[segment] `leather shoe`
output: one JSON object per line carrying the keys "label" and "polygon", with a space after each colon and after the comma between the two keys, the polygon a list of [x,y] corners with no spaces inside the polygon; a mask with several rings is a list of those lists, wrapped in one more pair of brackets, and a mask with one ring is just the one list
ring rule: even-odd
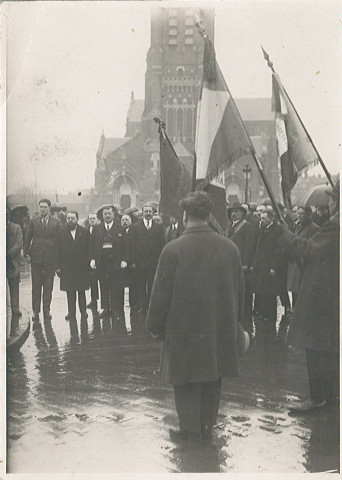
{"label": "leather shoe", "polygon": [[170,436],[173,440],[178,441],[197,441],[201,440],[201,436],[199,432],[192,432],[179,429],[174,429],[170,428],[169,430]]}
{"label": "leather shoe", "polygon": [[322,402],[317,402],[310,399],[307,400],[302,402],[299,402],[291,405],[288,407],[291,412],[296,413],[304,413],[316,410],[322,408],[327,404],[326,400],[320,401]]}
{"label": "leather shoe", "polygon": [[201,431],[202,439],[205,440],[211,440],[213,438],[212,431],[212,426],[201,425]]}

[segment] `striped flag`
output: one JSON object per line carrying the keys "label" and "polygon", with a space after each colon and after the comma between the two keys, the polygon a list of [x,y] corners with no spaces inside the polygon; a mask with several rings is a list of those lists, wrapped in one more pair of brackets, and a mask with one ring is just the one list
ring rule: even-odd
{"label": "striped flag", "polygon": [[273,92],[272,101],[272,108],[275,113],[275,120],[278,155],[280,160],[281,178],[281,184],[284,200],[291,205],[290,193],[296,183],[299,174],[318,163],[318,157],[310,139],[303,126],[294,107],[285,90],[278,75],[274,72],[272,76],[272,88]]}
{"label": "striped flag", "polygon": [[[253,160],[252,153],[252,145],[244,126],[239,113],[215,58],[215,50],[210,40],[205,35],[204,40],[203,73],[202,86],[197,111],[196,137],[195,142],[196,164],[196,189],[206,190],[211,194],[214,205],[213,215],[224,230],[227,226],[226,199],[225,185],[220,182],[220,174],[236,160],[242,157],[246,157],[246,161]],[[224,198],[224,209],[222,204]]]}

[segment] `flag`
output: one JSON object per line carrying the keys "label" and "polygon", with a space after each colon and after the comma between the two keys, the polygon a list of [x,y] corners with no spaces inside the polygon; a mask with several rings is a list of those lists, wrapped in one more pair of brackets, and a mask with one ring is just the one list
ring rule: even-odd
{"label": "flag", "polygon": [[280,160],[281,180],[281,184],[284,200],[291,204],[290,197],[291,191],[295,185],[299,174],[318,163],[318,156],[306,131],[301,122],[295,109],[284,88],[278,75],[274,72],[272,76],[272,88],[273,92],[272,99],[272,108],[275,113],[275,121],[278,155]]}
{"label": "flag", "polygon": [[182,212],[177,203],[191,191],[191,177],[185,166],[183,164],[179,159],[165,131],[165,124],[159,120],[160,150],[160,192],[161,196],[160,201],[160,212],[175,217],[178,221],[182,221]]}
{"label": "flag", "polygon": [[[210,191],[214,205],[213,214],[224,230],[227,226],[225,185],[219,180],[219,175],[236,160],[242,157],[249,157],[245,160],[250,159],[253,151],[252,144],[246,131],[239,113],[215,58],[215,50],[210,40],[205,35],[204,40],[203,71],[203,76],[199,102],[197,108],[196,138],[195,142],[196,164],[196,189],[200,189]],[[225,216],[220,216],[222,211],[225,211]],[[224,210],[222,203],[224,198]]]}

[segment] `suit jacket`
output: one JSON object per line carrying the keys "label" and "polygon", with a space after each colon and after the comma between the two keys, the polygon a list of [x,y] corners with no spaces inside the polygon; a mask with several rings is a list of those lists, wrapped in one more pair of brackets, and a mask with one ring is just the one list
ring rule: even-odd
{"label": "suit jacket", "polygon": [[156,269],[160,254],[165,244],[165,240],[164,231],[162,225],[152,222],[152,226],[150,230],[147,230],[142,220],[131,226],[130,251],[130,258],[133,264],[135,264],[138,269],[145,269],[154,271]]}
{"label": "suit jacket", "polygon": [[16,223],[9,222],[6,229],[6,255],[12,258],[10,259],[16,261],[20,266],[20,255],[21,249],[23,245],[23,240],[22,231],[20,225],[14,224]]}
{"label": "suit jacket", "polygon": [[[109,268],[114,272],[120,270],[121,261],[128,262],[128,249],[123,236],[121,224],[114,223],[110,231],[113,237],[112,244],[112,263]],[[89,260],[94,259],[96,263],[96,269],[101,271],[101,262],[103,251],[103,244],[106,230],[105,229],[104,223],[94,226],[93,231],[90,237],[89,252]]]}
{"label": "suit jacket", "polygon": [[73,238],[68,228],[65,227],[60,230],[57,237],[56,260],[56,268],[60,268],[61,272],[60,277],[60,289],[64,291],[81,291],[89,288],[89,260],[88,256],[90,235],[88,230],[81,226],[77,225],[76,229],[75,240]]}
{"label": "suit jacket", "polygon": [[244,266],[251,267],[252,263],[252,259],[254,254],[257,242],[257,232],[254,226],[246,221],[242,219],[234,228],[232,222],[228,227],[228,232],[227,236],[234,242],[239,249],[241,256],[242,265]]}
{"label": "suit jacket", "polygon": [[40,216],[31,219],[28,226],[24,248],[24,255],[30,255],[32,263],[38,263],[55,264],[56,254],[56,241],[58,233],[62,227],[61,222],[56,218],[50,215],[46,229],[43,227]]}
{"label": "suit jacket", "polygon": [[281,262],[281,255],[279,241],[282,231],[280,225],[275,222],[267,229],[260,227],[257,245],[252,264],[253,268],[252,283],[252,288],[254,293],[269,295],[277,295],[280,291],[280,287],[276,274],[275,278],[270,276],[270,270],[273,269],[279,274],[279,270]]}
{"label": "suit jacket", "polygon": [[161,254],[153,286],[146,324],[148,330],[164,338],[162,345],[161,362],[161,371],[163,378],[173,384],[185,384],[195,382],[212,381],[224,376],[235,376],[239,374],[238,323],[243,320],[244,310],[244,287],[245,283],[239,251],[235,244],[226,238],[212,231],[208,225],[186,229],[180,238],[168,243]]}

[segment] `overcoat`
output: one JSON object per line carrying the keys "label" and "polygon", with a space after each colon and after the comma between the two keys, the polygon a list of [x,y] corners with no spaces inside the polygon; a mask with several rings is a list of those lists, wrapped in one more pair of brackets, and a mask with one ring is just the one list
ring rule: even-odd
{"label": "overcoat", "polygon": [[[301,281],[302,261],[293,251],[289,250],[289,259],[287,279],[287,290],[292,292],[299,293],[300,282]],[[308,224],[303,226],[299,225],[299,227],[296,234],[305,239],[311,238],[313,234],[317,233],[321,228],[316,224],[310,220]],[[301,268],[300,270],[299,265]]]}
{"label": "overcoat", "polygon": [[[108,266],[107,271],[110,270],[113,272],[119,273],[120,269],[121,261],[128,261],[128,249],[123,237],[121,225],[114,222],[111,231],[113,237],[112,246],[112,265]],[[89,260],[95,259],[96,264],[96,268],[99,272],[103,250],[103,244],[105,233],[105,228],[103,223],[94,226],[92,234],[90,238],[89,251]]]}
{"label": "overcoat", "polygon": [[257,245],[252,263],[253,268],[252,281],[252,290],[254,293],[266,295],[276,295],[280,293],[280,281],[270,275],[270,270],[272,269],[279,273],[279,271],[281,264],[281,254],[279,246],[279,241],[282,231],[280,226],[274,221],[272,225],[267,229],[261,227],[259,232]]}
{"label": "overcoat", "polygon": [[287,242],[296,246],[299,255],[304,256],[304,272],[295,308],[287,337],[288,343],[300,345],[316,350],[330,351],[335,353],[339,353],[339,286],[340,224],[339,213],[337,213],[315,234],[309,240],[287,233]]}
{"label": "overcoat", "polygon": [[233,242],[211,230],[209,226],[187,228],[181,236],[165,246],[160,257],[152,290],[151,298],[146,321],[146,325],[150,332],[162,338],[161,364],[160,368],[162,376],[166,381],[174,385],[187,383],[212,381],[225,376],[235,376],[239,374],[237,323],[243,321],[244,307],[244,277],[239,250]]}
{"label": "overcoat", "polygon": [[250,223],[243,219],[234,227],[232,223],[229,223],[227,233],[227,237],[235,243],[239,249],[241,256],[242,265],[244,266],[251,267],[252,263],[252,259],[254,254],[257,242],[257,232],[254,226]]}
{"label": "overcoat", "polygon": [[143,219],[131,226],[130,247],[130,257],[132,264],[135,264],[138,269],[150,270],[153,271],[156,269],[159,257],[165,244],[165,240],[164,231],[162,225],[152,222],[152,226],[150,230],[147,230],[143,221]]}
{"label": "overcoat", "polygon": [[60,289],[63,291],[83,291],[89,289],[89,260],[88,255],[90,234],[88,230],[78,224],[76,228],[75,241],[73,238],[68,228],[64,227],[61,229],[57,237],[57,246],[56,267],[61,269],[60,278]]}
{"label": "overcoat", "polygon": [[9,222],[6,228],[6,255],[10,257],[11,259],[15,261],[20,265],[20,255],[21,249],[23,245],[23,240],[22,231],[20,225],[10,222]]}
{"label": "overcoat", "polygon": [[31,219],[29,223],[26,235],[24,247],[24,255],[30,255],[31,259],[31,263],[42,263],[54,265],[56,257],[56,241],[58,232],[61,230],[62,226],[60,221],[56,218],[50,215],[49,214],[48,226],[44,229],[40,216]]}

